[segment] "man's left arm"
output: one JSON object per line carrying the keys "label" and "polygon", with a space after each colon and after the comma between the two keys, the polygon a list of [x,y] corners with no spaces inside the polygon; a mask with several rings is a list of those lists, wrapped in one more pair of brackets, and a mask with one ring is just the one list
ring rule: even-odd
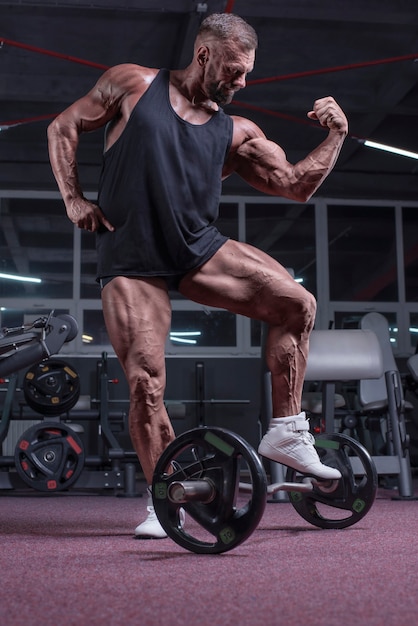
{"label": "man's left arm", "polygon": [[294,165],[288,162],[284,150],[277,144],[267,139],[257,126],[248,127],[248,120],[236,117],[234,123],[237,127],[238,133],[240,124],[251,129],[247,136],[231,155],[231,159],[226,163],[225,172],[227,176],[234,171],[256,189],[266,194],[285,197],[294,200],[304,202],[308,201],[317,190],[333,168],[336,162],[345,138],[348,132],[348,122],[342,110],[332,97],[327,97],[316,101],[312,111],[308,112],[308,117],[319,121],[321,125],[329,130],[327,138],[303,159]]}

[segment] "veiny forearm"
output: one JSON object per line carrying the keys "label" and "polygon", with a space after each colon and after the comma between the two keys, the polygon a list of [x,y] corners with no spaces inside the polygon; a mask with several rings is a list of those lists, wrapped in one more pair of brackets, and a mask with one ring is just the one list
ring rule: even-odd
{"label": "veiny forearm", "polygon": [[52,122],[48,128],[48,144],[49,154],[52,170],[67,209],[72,201],[83,197],[83,195],[79,181],[76,155],[78,144],[78,133],[76,128],[70,129],[68,126],[62,127],[58,119]]}
{"label": "veiny forearm", "polygon": [[326,140],[310,153],[307,157],[296,164],[293,168],[293,178],[294,176],[293,191],[300,195],[302,201],[308,201],[320,186],[335,166],[343,144],[346,134],[332,131],[331,130]]}

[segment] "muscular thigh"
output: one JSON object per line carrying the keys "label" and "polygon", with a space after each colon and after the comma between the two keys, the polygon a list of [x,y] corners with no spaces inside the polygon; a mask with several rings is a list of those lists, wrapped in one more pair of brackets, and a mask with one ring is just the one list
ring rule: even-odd
{"label": "muscular thigh", "polygon": [[280,323],[293,304],[305,299],[309,300],[313,297],[296,282],[285,268],[267,254],[245,243],[228,240],[209,261],[196,270],[188,274],[180,283],[179,290],[184,296],[203,304],[227,309],[235,313],[244,315],[271,323]]}
{"label": "muscular thigh", "polygon": [[163,367],[165,340],[170,327],[171,317],[171,308],[166,285],[164,280],[156,278],[147,279],[141,278],[129,278],[120,276],[111,280],[102,290],[102,298],[103,312],[107,329],[111,342],[120,361],[125,371],[132,368],[143,367],[153,369]]}

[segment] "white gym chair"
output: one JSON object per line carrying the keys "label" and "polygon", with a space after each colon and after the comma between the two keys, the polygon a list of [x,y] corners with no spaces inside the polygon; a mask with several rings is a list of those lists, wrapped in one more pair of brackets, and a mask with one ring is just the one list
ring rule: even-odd
{"label": "white gym chair", "polygon": [[373,416],[381,420],[382,428],[382,440],[386,447],[385,453],[372,455],[379,475],[392,475],[398,477],[399,498],[409,498],[413,496],[412,478],[408,446],[408,437],[405,422],[405,411],[412,409],[412,405],[405,401],[400,373],[394,357],[391,345],[388,321],[381,313],[371,312],[362,317],[360,324],[360,329],[373,332],[379,341],[383,360],[383,373],[378,379],[363,379],[359,381],[358,392],[359,411],[362,416]]}

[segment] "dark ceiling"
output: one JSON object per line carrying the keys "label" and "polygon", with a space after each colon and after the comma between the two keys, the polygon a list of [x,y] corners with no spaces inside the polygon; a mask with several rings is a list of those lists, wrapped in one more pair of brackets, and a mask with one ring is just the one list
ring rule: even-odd
{"label": "dark ceiling", "polygon": [[[105,67],[124,62],[134,62],[155,67],[183,67],[189,63],[194,37],[200,22],[207,14],[231,9],[249,21],[257,30],[260,42],[255,69],[245,90],[238,93],[239,101],[226,108],[229,113],[248,116],[261,126],[268,136],[284,148],[290,161],[295,162],[306,155],[325,136],[323,131],[305,117],[314,100],[325,95],[333,95],[345,110],[350,122],[350,133],[334,171],[317,195],[338,198],[417,200],[418,161],[381,152],[364,146],[360,140],[368,138],[418,153],[418,0],[249,0],[196,2],[192,0],[94,0],[72,0],[35,2],[31,0],[0,1],[0,189],[57,190],[48,163],[45,132],[49,119],[90,89]],[[86,190],[95,190],[103,141],[102,134],[98,132],[84,137],[79,152],[81,180]],[[235,175],[224,183],[224,193],[248,194],[253,191]]]}

